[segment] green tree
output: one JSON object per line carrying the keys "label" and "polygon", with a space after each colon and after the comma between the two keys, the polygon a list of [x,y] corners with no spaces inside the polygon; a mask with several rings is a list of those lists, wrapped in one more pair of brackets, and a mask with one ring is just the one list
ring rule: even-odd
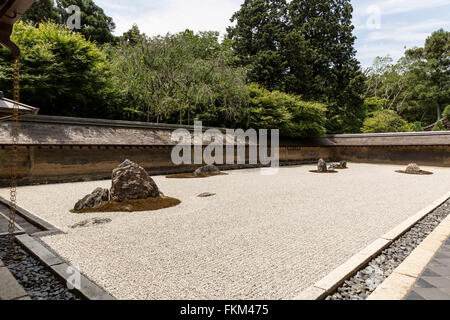
{"label": "green tree", "polygon": [[231,22],[236,22],[236,25],[227,29],[228,33],[228,38],[233,40],[233,47],[239,58],[239,65],[249,67],[249,77],[250,81],[258,83],[271,90],[278,88],[282,88],[287,68],[282,46],[284,39],[286,26],[287,0],[245,0],[239,11],[232,16]]}
{"label": "green tree", "polygon": [[[64,26],[46,22],[42,23],[37,27],[21,22],[15,24],[12,39],[21,49],[21,101],[40,109],[40,114],[67,116],[111,118],[108,102],[112,99],[112,89],[108,80],[110,78],[106,62],[106,57],[96,45],[86,40],[82,35],[72,32]],[[12,59],[9,51],[2,48],[0,52],[0,88],[12,88]],[[11,90],[7,90],[6,94],[12,96]]]}
{"label": "green tree", "polygon": [[61,17],[55,5],[54,0],[36,0],[33,4],[25,13],[22,17],[22,21],[32,23],[36,25],[40,23],[45,21],[49,21],[57,23],[61,23]]}
{"label": "green tree", "polygon": [[417,121],[413,123],[411,127],[411,131],[416,132],[420,132],[424,131],[424,129],[422,123],[419,121]]}
{"label": "green tree", "polygon": [[432,130],[433,131],[445,131],[446,129],[442,121],[443,120],[438,120]]}
{"label": "green tree", "polygon": [[141,33],[137,25],[138,24],[133,24],[132,28],[126,32],[124,32],[122,36],[118,38],[119,43],[120,42],[125,42],[132,45],[135,45],[141,42],[146,39],[146,35]]}
{"label": "green tree", "polygon": [[442,118],[445,119],[449,120],[450,122],[450,105],[448,105],[444,110],[442,114]]}
{"label": "green tree", "polygon": [[242,114],[248,100],[248,94],[244,69],[231,67],[232,52],[229,42],[219,43],[217,32],[202,32],[196,35],[191,31],[186,31],[178,34],[154,37],[140,41],[136,46],[123,41],[114,51],[112,58],[114,69],[114,81],[123,88],[123,93],[129,95],[133,98],[134,103],[123,110],[129,115],[149,121],[158,121],[185,123],[192,124],[194,119],[203,120],[208,125],[214,125],[227,126],[235,123],[235,117]]}
{"label": "green tree", "polygon": [[318,0],[314,1],[302,0],[292,0],[289,5],[289,31],[285,39],[285,50],[287,57],[289,72],[285,87],[288,92],[300,95],[307,100],[320,100],[326,102],[329,107],[327,115],[328,119],[327,128],[329,132],[358,132],[365,117],[365,113],[362,95],[365,90],[364,77],[360,70],[359,63],[355,57],[354,43],[356,38],[353,34],[352,14],[353,10],[350,0]]}
{"label": "green tree", "polygon": [[[432,34],[426,41],[424,47],[411,49],[406,51],[405,56],[410,62],[410,66],[408,74],[410,87],[409,90],[411,93],[407,101],[406,109],[422,109],[427,115],[427,120],[440,120],[443,110],[450,102],[450,33],[441,29]],[[434,116],[431,114],[434,108]]]}
{"label": "green tree", "polygon": [[367,118],[364,122],[362,129],[361,129],[363,133],[377,133],[400,132],[407,132],[411,131],[411,126],[394,111],[392,110],[382,110],[377,112],[371,117]]}
{"label": "green tree", "polygon": [[98,44],[111,43],[115,41],[113,34],[115,28],[115,24],[112,19],[104,13],[103,9],[96,5],[93,0],[57,0],[57,4],[61,17],[64,24],[72,13],[68,13],[66,10],[69,6],[74,5],[78,6],[80,8],[81,24],[81,29],[77,31],[84,35],[88,40],[97,42]]}
{"label": "green tree", "polygon": [[285,135],[303,137],[307,137],[320,136],[325,134],[325,125],[326,119],[325,115],[326,109],[324,105],[317,103],[302,101],[300,97],[288,94],[278,91],[270,91],[261,87],[256,84],[249,85],[250,93],[249,116],[244,127],[258,129],[270,129],[275,128],[280,130],[280,134]]}

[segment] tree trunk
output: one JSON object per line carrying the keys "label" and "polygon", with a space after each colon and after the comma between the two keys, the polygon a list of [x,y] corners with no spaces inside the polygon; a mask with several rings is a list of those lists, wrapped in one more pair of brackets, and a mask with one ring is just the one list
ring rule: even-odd
{"label": "tree trunk", "polygon": [[439,103],[437,105],[437,119],[438,121],[442,119],[442,116],[441,107]]}

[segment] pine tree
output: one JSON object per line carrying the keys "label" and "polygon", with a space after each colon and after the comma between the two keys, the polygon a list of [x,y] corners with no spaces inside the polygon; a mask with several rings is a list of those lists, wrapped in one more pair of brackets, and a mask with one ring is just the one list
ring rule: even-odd
{"label": "pine tree", "polygon": [[365,117],[365,111],[361,95],[364,89],[364,79],[360,69],[359,63],[355,57],[354,43],[356,38],[353,34],[352,15],[353,8],[349,0],[318,0],[314,1],[302,0],[293,0],[289,6],[289,28],[285,41],[286,60],[288,61],[289,75],[285,85],[287,92],[301,95],[307,99],[321,100],[329,104],[327,129],[331,132],[358,132]]}
{"label": "pine tree", "polygon": [[239,65],[249,67],[249,77],[250,81],[258,83],[271,90],[282,87],[284,77],[286,73],[286,63],[282,51],[282,44],[286,26],[286,13],[287,5],[286,0],[245,0],[239,11],[232,16],[231,22],[236,22],[236,25],[228,28],[228,37],[233,40],[233,48],[239,57]]}

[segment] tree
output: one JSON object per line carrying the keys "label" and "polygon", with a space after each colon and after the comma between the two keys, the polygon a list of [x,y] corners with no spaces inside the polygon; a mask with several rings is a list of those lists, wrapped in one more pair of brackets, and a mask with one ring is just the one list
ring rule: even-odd
{"label": "tree", "polygon": [[442,114],[442,118],[445,119],[449,120],[450,122],[450,105],[448,105],[444,110]]}
{"label": "tree", "polygon": [[64,24],[72,13],[68,13],[66,10],[69,6],[74,5],[78,6],[80,10],[81,29],[77,31],[83,34],[89,41],[95,41],[100,44],[115,42],[115,38],[112,33],[114,33],[115,25],[111,17],[107,16],[104,12],[103,9],[96,5],[93,0],[57,0],[57,6]]}
{"label": "tree", "polygon": [[134,45],[123,41],[113,53],[112,58],[114,70],[114,79],[118,86],[122,86],[124,94],[129,94],[135,102],[124,110],[131,116],[149,121],[158,121],[185,123],[192,124],[194,119],[203,120],[208,125],[215,125],[226,126],[235,124],[235,117],[242,114],[248,100],[245,72],[240,68],[231,67],[231,48],[229,42],[218,43],[218,32],[203,32],[195,34],[191,31],[186,31],[178,34],[155,37],[143,40]]}
{"label": "tree", "polygon": [[257,129],[270,129],[275,128],[280,130],[280,134],[289,136],[308,137],[320,136],[325,134],[325,125],[326,119],[325,115],[326,109],[322,104],[303,101],[300,97],[288,94],[278,91],[269,91],[255,84],[249,86],[250,91],[249,116],[245,127]]}
{"label": "tree", "polygon": [[286,16],[287,4],[286,0],[245,0],[239,11],[232,16],[231,22],[236,22],[236,25],[227,29],[228,34],[228,38],[233,40],[233,48],[239,58],[239,65],[249,67],[249,80],[258,83],[271,90],[278,88],[282,88],[284,79],[287,69],[285,58],[282,51],[286,25]]}
{"label": "tree", "polygon": [[125,42],[132,45],[135,45],[141,42],[146,39],[146,35],[141,33],[137,25],[138,24],[133,24],[131,29],[126,32],[124,32],[122,36],[117,40],[120,42]]}
{"label": "tree", "polygon": [[[42,23],[37,27],[21,22],[17,22],[11,39],[21,47],[21,100],[25,103],[40,109],[40,114],[51,115],[86,117],[110,118],[109,103],[112,99],[111,92],[113,91],[108,81],[110,77],[106,64],[106,57],[96,45],[86,40],[82,35],[72,32],[64,26],[46,22]],[[1,48],[0,53],[0,88],[10,88],[13,81],[12,59],[8,50]],[[11,91],[7,90],[6,94],[11,96]]]}
{"label": "tree", "polygon": [[434,108],[435,112],[435,118],[429,114],[428,119],[440,120],[444,107],[450,103],[450,32],[440,29],[428,37],[423,48],[416,48],[405,51],[405,57],[411,61],[409,72],[411,97],[407,102],[409,107],[417,106],[423,110],[430,110],[429,107]]}
{"label": "tree", "polygon": [[352,15],[353,8],[349,0],[319,0],[315,1],[301,0],[294,0],[289,3],[288,30],[284,43],[289,72],[285,86],[287,92],[297,94],[308,100],[319,100],[328,104],[327,116],[329,120],[327,126],[328,132],[358,132],[365,117],[365,112],[362,96],[364,92],[364,77],[360,70],[359,63],[355,57],[354,43],[356,38],[353,34]]}
{"label": "tree", "polygon": [[37,26],[40,22],[49,21],[56,23],[61,23],[61,17],[55,5],[54,0],[37,0],[33,4],[25,13],[22,17],[22,21],[32,23]]}
{"label": "tree", "polygon": [[382,110],[377,112],[371,117],[367,118],[364,122],[362,129],[361,129],[363,133],[374,133],[397,132],[407,132],[411,131],[411,126],[404,120],[394,111],[390,110]]}

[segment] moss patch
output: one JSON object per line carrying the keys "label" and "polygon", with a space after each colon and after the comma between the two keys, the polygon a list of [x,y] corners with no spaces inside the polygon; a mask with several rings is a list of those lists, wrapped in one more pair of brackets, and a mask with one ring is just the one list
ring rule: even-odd
{"label": "moss patch", "polygon": [[198,175],[198,176],[193,173],[191,173],[175,174],[166,176],[166,178],[173,179],[184,179],[201,178],[205,178],[213,176],[224,175],[229,175],[226,173],[221,172],[217,173],[208,173],[200,175]]}
{"label": "moss patch", "polygon": [[315,173],[338,173],[338,171],[336,170],[318,171],[319,170],[310,170],[310,172]]}
{"label": "moss patch", "polygon": [[181,203],[181,201],[175,198],[159,196],[155,198],[140,199],[136,200],[130,200],[122,202],[118,202],[110,201],[105,203],[100,206],[94,208],[84,209],[78,211],[72,210],[69,212],[76,213],[80,213],[121,212],[128,212],[151,211],[173,207]]}
{"label": "moss patch", "polygon": [[421,170],[420,173],[417,173],[407,172],[403,170],[398,170],[395,172],[400,173],[414,175],[431,175],[435,173],[432,172]]}

